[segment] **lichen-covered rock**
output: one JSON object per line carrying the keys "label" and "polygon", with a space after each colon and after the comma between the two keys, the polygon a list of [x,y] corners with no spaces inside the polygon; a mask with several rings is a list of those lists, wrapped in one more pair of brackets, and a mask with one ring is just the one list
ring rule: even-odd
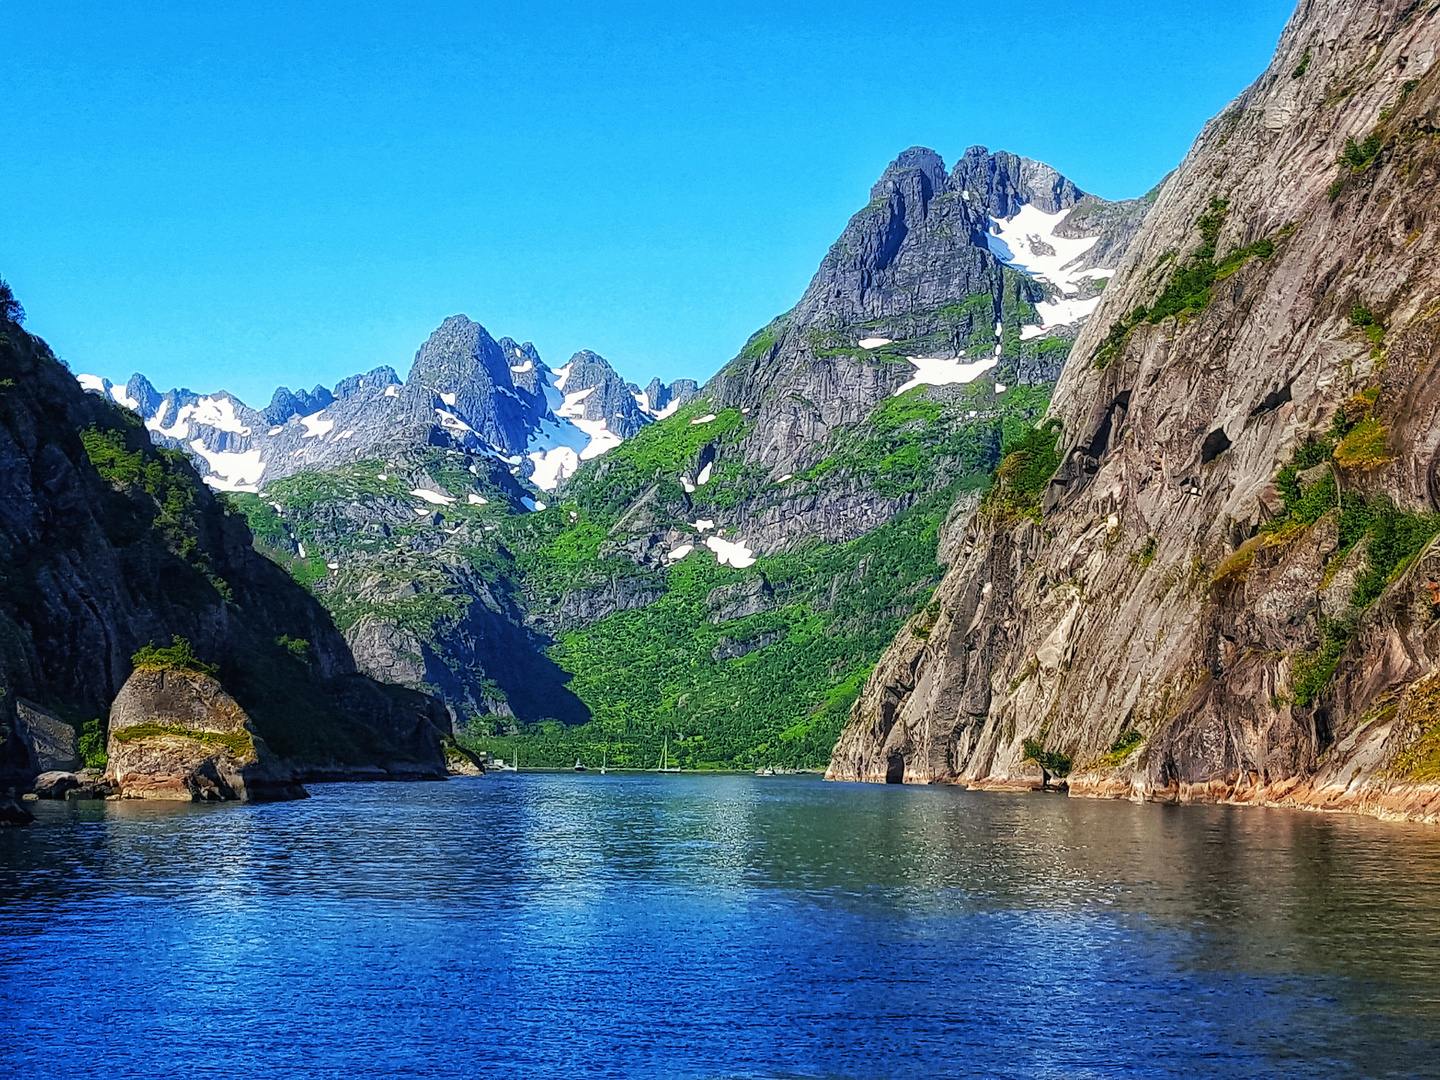
{"label": "lichen-covered rock", "polygon": [[268,801],[302,798],[307,794],[288,765],[275,758],[242,709],[214,678],[194,671],[139,669],[132,674],[111,707],[106,777],[114,783],[123,797],[177,801]]}
{"label": "lichen-covered rock", "polygon": [[[1440,821],[1440,716],[1432,689],[1440,671],[1440,551],[1422,544],[1440,518],[1440,277],[1440,8],[1411,2],[1306,0],[1289,23],[1270,69],[1203,131],[1183,165],[1169,180],[1073,351],[1055,394],[1062,464],[1044,494],[1039,523],[995,500],[973,517],[927,623],[905,628],[859,699],[829,767],[832,778],[1025,786],[1041,778],[1021,749],[1028,737],[1072,758],[1071,793],[1178,801],[1225,799]],[[1410,514],[1404,539],[1375,537],[1388,506]],[[1367,595],[1359,590],[1374,552],[1392,560]],[[1292,460],[1297,474],[1287,502],[1276,483]]]}

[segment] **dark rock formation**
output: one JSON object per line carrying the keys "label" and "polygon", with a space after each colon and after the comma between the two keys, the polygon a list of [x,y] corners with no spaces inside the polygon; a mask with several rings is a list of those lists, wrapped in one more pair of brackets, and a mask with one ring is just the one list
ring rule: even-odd
{"label": "dark rock formation", "polygon": [[[33,732],[44,727],[52,765],[73,752],[73,729],[67,740],[56,722],[104,717],[132,670],[131,656],[143,645],[184,637],[201,656],[220,665],[220,677],[275,752],[300,764],[344,768],[406,762],[438,772],[443,766],[435,701],[397,688],[382,688],[358,674],[350,650],[323,608],[279,567],[255,551],[244,520],[217,501],[183,457],[156,450],[133,415],[82,389],[42,342],[13,323],[0,323],[0,687],[0,782],[26,783],[43,769]],[[303,660],[282,645],[281,638],[306,644]]]}
{"label": "dark rock formation", "polygon": [[79,772],[51,771],[43,773],[35,778],[32,784],[33,793],[40,799],[69,800],[94,800],[106,798],[116,793],[116,784],[97,770],[87,769]]}
{"label": "dark rock formation", "polygon": [[13,795],[0,794],[0,827],[20,826],[32,823],[35,819],[31,812],[14,799]]}
{"label": "dark rock formation", "polygon": [[79,766],[76,731],[72,726],[53,713],[29,701],[16,699],[14,725],[16,736],[27,752],[29,768],[38,773],[73,770]]}

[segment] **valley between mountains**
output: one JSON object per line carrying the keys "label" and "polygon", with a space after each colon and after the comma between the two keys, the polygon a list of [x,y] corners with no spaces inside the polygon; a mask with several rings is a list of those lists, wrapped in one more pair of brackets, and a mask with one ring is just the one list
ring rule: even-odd
{"label": "valley between mountains", "polygon": [[256,545],[324,603],[367,675],[441,697],[462,743],[540,764],[569,765],[577,758],[653,768],[664,748],[685,768],[822,767],[865,678],[906,619],[929,602],[960,526],[1006,451],[1043,416],[1057,375],[1149,204],[1099,201],[1044,164],[974,148],[948,171],[937,153],[914,148],[887,168],[795,307],[756,333],[709,383],[627,385],[602,356],[581,352],[553,371],[531,345],[498,338],[465,316],[449,317],[419,349],[403,382],[389,367],[299,394],[281,387],[262,411],[223,393],[158,392],[138,373],[122,387],[82,374],[85,388],[139,414],[155,443],[183,451],[255,533]]}
{"label": "valley between mountains", "polygon": [[[831,779],[1027,788],[1065,780],[1072,794],[1173,801],[1229,800],[1440,821],[1440,443],[1434,361],[1440,346],[1440,4],[1415,0],[1305,0],[1286,29],[1271,67],[1202,132],[1186,160],[1143,199],[1107,203],[1040,161],[975,147],[948,166],[934,150],[909,148],[885,169],[792,308],[761,327],[709,381],[629,383],[593,351],[561,363],[462,314],[446,318],[416,353],[404,378],[387,366],[311,391],[281,388],[258,410],[230,395],[68,375],[11,310],[5,335],[10,472],[8,541],[17,567],[4,584],[7,776],[37,771],[31,728],[101,719],[130,676],[132,650],[177,636],[252,719],[247,731],[305,776],[359,769],[420,773],[484,750],[534,766],[675,764],[686,769],[827,768]],[[62,530],[85,490],[103,512]],[[260,769],[247,782],[284,788],[285,777]],[[84,652],[105,656],[105,671],[85,671]]]}

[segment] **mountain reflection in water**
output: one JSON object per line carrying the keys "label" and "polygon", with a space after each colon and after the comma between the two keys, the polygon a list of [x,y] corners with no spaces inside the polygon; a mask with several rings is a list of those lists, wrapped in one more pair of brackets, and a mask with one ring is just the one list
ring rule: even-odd
{"label": "mountain reflection in water", "polygon": [[0,1075],[164,1074],[213,1075],[784,1077],[1440,1076],[1440,829],[1231,807],[1165,807],[930,788],[826,785],[812,778],[511,774],[437,784],[320,785],[306,803],[231,807],[123,803],[35,805],[37,824],[0,835]]}

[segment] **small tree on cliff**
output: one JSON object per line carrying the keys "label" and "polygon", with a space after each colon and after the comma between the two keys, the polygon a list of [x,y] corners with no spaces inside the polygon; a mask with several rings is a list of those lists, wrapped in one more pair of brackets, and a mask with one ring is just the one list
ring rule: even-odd
{"label": "small tree on cliff", "polygon": [[1060,782],[1062,786],[1066,786],[1066,780],[1072,768],[1072,761],[1069,756],[1059,752],[1047,751],[1039,740],[1027,737],[1022,744],[1023,753],[1022,762],[1031,762],[1039,766],[1042,772],[1042,791],[1049,788],[1052,773]]}
{"label": "small tree on cliff", "polygon": [[5,319],[18,325],[24,321],[25,313],[23,307],[15,297],[11,288],[4,280],[0,278],[0,319]]}

